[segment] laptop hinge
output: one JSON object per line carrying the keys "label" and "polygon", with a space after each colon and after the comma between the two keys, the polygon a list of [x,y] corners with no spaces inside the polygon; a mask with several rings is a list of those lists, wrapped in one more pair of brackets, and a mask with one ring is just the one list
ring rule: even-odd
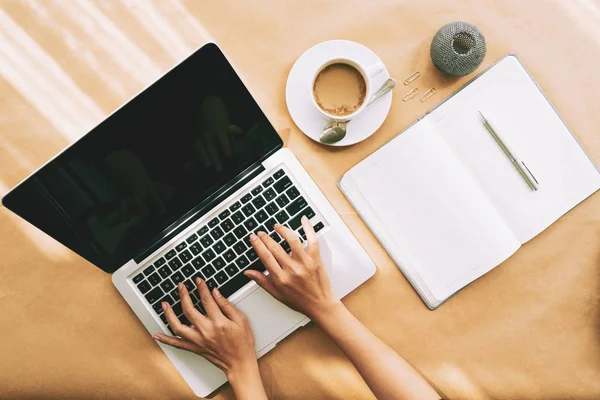
{"label": "laptop hinge", "polygon": [[266,170],[260,161],[245,170],[220,189],[214,193],[172,225],[174,228],[165,230],[159,238],[155,239],[153,245],[134,258],[134,261],[139,264],[145,259],[170,240],[175,236],[180,233],[221,203],[226,198]]}

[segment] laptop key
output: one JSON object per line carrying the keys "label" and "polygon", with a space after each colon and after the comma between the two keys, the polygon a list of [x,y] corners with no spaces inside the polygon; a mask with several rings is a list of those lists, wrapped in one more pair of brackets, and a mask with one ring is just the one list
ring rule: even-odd
{"label": "laptop key", "polygon": [[188,292],[192,292],[196,289],[196,285],[189,279],[184,282],[184,284],[185,286],[188,291]]}
{"label": "laptop key", "polygon": [[229,233],[231,234],[227,234],[223,239],[223,242],[228,246],[230,246],[234,244],[237,240],[233,233]]}
{"label": "laptop key", "polygon": [[268,219],[269,217],[265,210],[259,210],[254,216],[258,222],[259,223],[261,223]]}
{"label": "laptop key", "polygon": [[227,274],[223,271],[221,271],[215,275],[215,280],[220,284],[222,284],[226,282],[228,278]]}
{"label": "laptop key", "polygon": [[234,202],[229,208],[230,211],[233,212],[240,208],[241,206],[240,202],[238,201]]}
{"label": "laptop key", "polygon": [[270,188],[264,192],[263,195],[266,200],[269,201],[273,200],[276,196],[276,192],[271,188]]}
{"label": "laptop key", "polygon": [[176,256],[177,252],[173,249],[172,249],[166,253],[165,256],[166,259],[169,260]]}
{"label": "laptop key", "polygon": [[183,314],[182,307],[180,301],[179,301],[172,305],[171,305],[173,312],[178,316]]}
{"label": "laptop key", "polygon": [[219,219],[217,218],[213,218],[210,222],[209,220],[208,226],[211,228],[213,228],[218,225],[219,221]]}
{"label": "laptop key", "polygon": [[251,192],[253,196],[257,196],[259,194],[263,191],[263,187],[261,186],[259,186],[251,190]]}
{"label": "laptop key", "polygon": [[242,211],[246,217],[248,217],[253,214],[256,210],[251,204],[247,204],[246,206],[242,207]]}
{"label": "laptop key", "polygon": [[234,260],[236,257],[236,256],[235,252],[231,249],[229,249],[229,250],[225,252],[223,256],[226,261],[226,262],[230,262]]}
{"label": "laptop key", "polygon": [[286,193],[288,197],[292,200],[299,196],[300,194],[300,193],[296,187],[292,186],[292,187],[288,189]]}
{"label": "laptop key", "polygon": [[213,275],[214,275],[216,271],[215,270],[211,265],[207,265],[206,267],[202,268],[202,272],[205,277],[209,278]]}
{"label": "laptop key", "polygon": [[244,223],[244,225],[248,231],[253,231],[258,225],[255,219],[253,218],[248,218]]}
{"label": "laptop key", "polygon": [[155,272],[147,278],[151,285],[152,284],[154,286],[161,282],[162,279],[159,274]]}
{"label": "laptop key", "polygon": [[151,285],[145,280],[143,280],[143,281],[137,284],[137,286],[141,293],[144,294],[150,290],[151,289]]}
{"label": "laptop key", "polygon": [[216,240],[220,239],[224,234],[223,230],[219,227],[215,227],[211,232],[211,236]]}
{"label": "laptop key", "polygon": [[254,248],[252,248],[244,254],[246,255],[246,256],[249,260],[251,262],[257,259],[258,257]]}
{"label": "laptop key", "polygon": [[240,241],[233,246],[234,251],[239,255],[243,254],[246,250],[247,248],[243,241]]}
{"label": "laptop key", "polygon": [[204,247],[205,248],[209,247],[214,242],[210,235],[206,235],[200,239],[200,241]]}
{"label": "laptop key", "polygon": [[171,279],[174,283],[176,285],[184,280],[184,276],[179,272],[180,271],[176,272],[171,276]]}
{"label": "laptop key", "polygon": [[218,215],[218,216],[221,221],[230,216],[230,211],[229,210],[225,210]]}
{"label": "laptop key", "polygon": [[191,264],[186,264],[181,270],[182,273],[187,277],[191,276],[195,271]]}
{"label": "laptop key", "polygon": [[[164,314],[160,314],[160,317],[164,324],[167,325],[168,323],[168,322],[165,315]],[[161,311],[162,313],[162,308]]]}
{"label": "laptop key", "polygon": [[230,229],[233,229],[235,225],[232,223],[231,219],[228,218],[222,222],[220,226],[222,228],[224,232],[228,232],[232,230]]}
{"label": "laptop key", "polygon": [[170,292],[171,295],[174,300],[175,301],[179,301],[180,299],[178,288],[176,288]]}
{"label": "laptop key", "polygon": [[285,222],[290,218],[284,210],[281,210],[280,212],[275,215],[275,217],[277,221],[279,224],[283,224]]}
{"label": "laptop key", "polygon": [[187,247],[187,243],[185,242],[181,242],[181,243],[177,245],[175,249],[179,252],[180,252]]}
{"label": "laptop key", "polygon": [[202,253],[203,258],[208,262],[209,262],[216,257],[216,255],[212,249],[209,249]]}
{"label": "laptop key", "polygon": [[283,194],[280,196],[275,200],[278,206],[280,207],[284,207],[291,202],[290,201],[285,195],[286,194]]}
{"label": "laptop key", "polygon": [[247,258],[243,255],[242,254],[235,262],[235,264],[241,269],[242,269],[248,265],[249,265],[249,262]]}
{"label": "laptop key", "polygon": [[203,236],[204,235],[208,232],[209,228],[207,226],[203,226],[202,228],[197,231],[197,233],[199,236]]}
{"label": "laptop key", "polygon": [[174,258],[168,263],[171,268],[173,271],[178,269],[184,264],[178,259],[180,258]]}
{"label": "laptop key", "polygon": [[218,285],[214,279],[207,279],[206,282],[207,286],[211,292],[214,288],[218,287]]}
{"label": "laptop key", "polygon": [[158,270],[158,272],[163,279],[167,278],[171,273],[172,272],[170,268],[169,267],[165,265]]}
{"label": "laptop key", "polygon": [[218,270],[222,269],[226,264],[226,263],[223,258],[219,257],[217,257],[212,263],[213,266]]}
{"label": "laptop key", "polygon": [[166,260],[162,257],[158,259],[154,264],[155,267],[158,268],[166,263]]}
{"label": "laptop key", "polygon": [[171,291],[175,286],[172,281],[167,279],[168,280],[164,280],[160,285],[161,288],[166,292]]}
{"label": "laptop key", "polygon": [[314,228],[315,232],[318,232],[324,228],[324,224],[322,222],[318,222],[318,223],[314,225]]}
{"label": "laptop key", "polygon": [[234,213],[231,218],[235,224],[240,224],[245,218],[245,217],[242,213],[238,211],[239,212]]}
{"label": "laptop key", "polygon": [[190,245],[195,242],[198,238],[197,234],[194,233],[186,239],[186,242]]}
{"label": "laptop key", "polygon": [[278,179],[285,175],[285,171],[284,173],[283,169],[280,169],[273,175],[275,179]]}
{"label": "laptop key", "polygon": [[266,221],[264,225],[268,232],[272,232],[274,230],[274,226],[277,222],[274,218],[270,218],[270,219]]}
{"label": "laptop key", "polygon": [[252,199],[252,195],[249,193],[248,193],[245,195],[240,199],[242,204],[246,204],[248,202]]}
{"label": "laptop key", "polygon": [[192,264],[196,269],[200,269],[201,267],[205,265],[205,261],[201,258],[203,257],[198,257],[193,260],[192,259]]}
{"label": "laptop key", "polygon": [[271,177],[270,177],[262,183],[263,187],[265,187],[266,188],[274,183],[274,179]]}
{"label": "laptop key", "polygon": [[144,279],[144,275],[141,273],[137,275],[131,280],[136,284],[140,282]]}
{"label": "laptop key", "polygon": [[297,230],[301,225],[301,220],[302,216],[306,216],[309,220],[310,219],[316,215],[311,207],[307,207],[304,209],[288,222],[291,229],[293,230]]}
{"label": "laptop key", "polygon": [[291,180],[286,176],[277,181],[273,186],[273,188],[278,192],[276,193],[281,193],[290,187],[292,184]]}
{"label": "laptop key", "polygon": [[225,251],[227,247],[222,241],[218,241],[213,247],[213,249],[217,254],[221,254],[224,250]]}
{"label": "laptop key", "polygon": [[183,325],[190,326],[192,325],[190,321],[189,321],[185,315],[180,315],[178,318]]}
{"label": "laptop key", "polygon": [[180,260],[184,263],[185,263],[189,261],[193,258],[191,253],[186,249],[187,250],[182,251],[179,255]]}
{"label": "laptop key", "polygon": [[273,232],[269,235],[275,242],[279,243],[281,241],[281,237],[279,236],[277,232]]}
{"label": "laptop key", "polygon": [[247,235],[247,230],[242,226],[241,225],[236,228],[233,231],[237,238],[240,239]]}
{"label": "laptop key", "polygon": [[146,294],[145,295],[146,300],[151,304],[152,304],[164,296],[164,293],[160,287],[156,287]]}
{"label": "laptop key", "polygon": [[[238,273],[227,282],[219,288],[220,293],[225,297],[229,297],[230,296],[250,281],[243,273]],[[252,269],[262,272],[266,269],[259,259],[246,268],[245,270]]]}
{"label": "laptop key", "polygon": [[235,265],[231,264],[228,266],[227,266],[225,270],[230,277],[233,277],[239,270]]}
{"label": "laptop key", "polygon": [[295,215],[301,210],[307,206],[308,204],[304,198],[303,197],[299,197],[286,207],[286,210],[290,216],[294,216]]}
{"label": "laptop key", "polygon": [[258,234],[258,232],[262,232],[260,231],[267,233],[267,232],[266,228],[262,225],[255,228],[253,232],[256,234]]}
{"label": "laptop key", "polygon": [[202,251],[202,247],[199,242],[195,242],[195,243],[191,245],[189,249],[194,256],[197,256]]}
{"label": "laptop key", "polygon": [[290,253],[291,249],[291,248],[288,242],[284,240],[280,243],[280,244],[286,253]]}
{"label": "laptop key", "polygon": [[163,312],[162,307],[162,303],[165,302],[169,303],[169,305],[171,305],[175,302],[171,296],[167,294],[167,295],[162,298],[162,299],[156,302],[153,306],[154,310],[159,314]]}
{"label": "laptop key", "polygon": [[144,275],[148,276],[149,275],[153,272],[155,271],[154,265],[153,267],[152,265],[148,267],[143,270]]}
{"label": "laptop key", "polygon": [[265,199],[261,196],[259,196],[252,200],[252,203],[256,209],[259,209],[263,207],[266,203]]}

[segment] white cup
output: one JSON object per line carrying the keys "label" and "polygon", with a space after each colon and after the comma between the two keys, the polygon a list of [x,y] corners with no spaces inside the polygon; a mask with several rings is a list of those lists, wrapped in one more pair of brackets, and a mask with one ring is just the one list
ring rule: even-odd
{"label": "white cup", "polygon": [[[384,64],[379,61],[373,64],[366,66],[350,58],[336,57],[326,61],[317,68],[311,82],[310,91],[310,96],[316,109],[327,119],[337,121],[346,121],[355,117],[359,114],[366,108],[373,93],[372,79],[384,70],[385,68]],[[325,68],[335,63],[341,63],[349,65],[355,68],[362,76],[365,82],[366,90],[365,99],[359,108],[351,114],[343,115],[333,115],[326,112],[318,105],[314,95],[314,83],[319,73]]]}

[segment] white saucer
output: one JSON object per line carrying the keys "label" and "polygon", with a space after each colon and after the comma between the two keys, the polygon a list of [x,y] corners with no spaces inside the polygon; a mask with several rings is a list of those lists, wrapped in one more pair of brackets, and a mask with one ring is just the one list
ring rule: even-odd
{"label": "white saucer", "polygon": [[[316,69],[328,59],[334,57],[346,57],[368,66],[382,60],[373,51],[358,43],[346,40],[332,40],[315,45],[300,56],[290,71],[286,86],[286,98],[287,106],[293,120],[300,130],[310,138],[320,143],[319,138],[324,127],[329,121],[317,111],[311,97],[310,90]],[[348,146],[359,142],[369,137],[382,125],[390,110],[392,99],[391,91],[369,106],[348,124],[346,137],[330,146]],[[374,91],[378,89],[390,76],[386,68],[372,79]]]}

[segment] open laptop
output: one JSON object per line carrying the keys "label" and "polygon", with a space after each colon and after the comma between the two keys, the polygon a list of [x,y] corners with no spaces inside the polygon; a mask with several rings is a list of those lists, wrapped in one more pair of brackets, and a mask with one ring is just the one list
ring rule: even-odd
{"label": "open laptop", "polygon": [[[112,276],[113,283],[149,332],[171,333],[160,306],[160,301],[169,301],[183,323],[190,324],[182,314],[176,283],[183,282],[192,291],[195,276],[201,276],[211,288],[216,288],[248,316],[255,337],[257,357],[262,356],[288,335],[308,322],[308,318],[282,305],[241,273],[247,268],[265,271],[249,243],[249,232],[266,231],[289,251],[289,246],[272,229],[277,221],[305,236],[299,222],[302,215],[309,217],[318,234],[324,262],[336,294],[341,298],[374,274],[375,266],[291,151],[284,149],[282,141],[216,44],[206,44],[120,108],[87,134],[22,182],[2,199],[5,206]],[[200,356],[158,343],[197,396],[206,396],[227,381],[225,375]],[[193,299],[200,310],[199,300],[194,290]]]}

